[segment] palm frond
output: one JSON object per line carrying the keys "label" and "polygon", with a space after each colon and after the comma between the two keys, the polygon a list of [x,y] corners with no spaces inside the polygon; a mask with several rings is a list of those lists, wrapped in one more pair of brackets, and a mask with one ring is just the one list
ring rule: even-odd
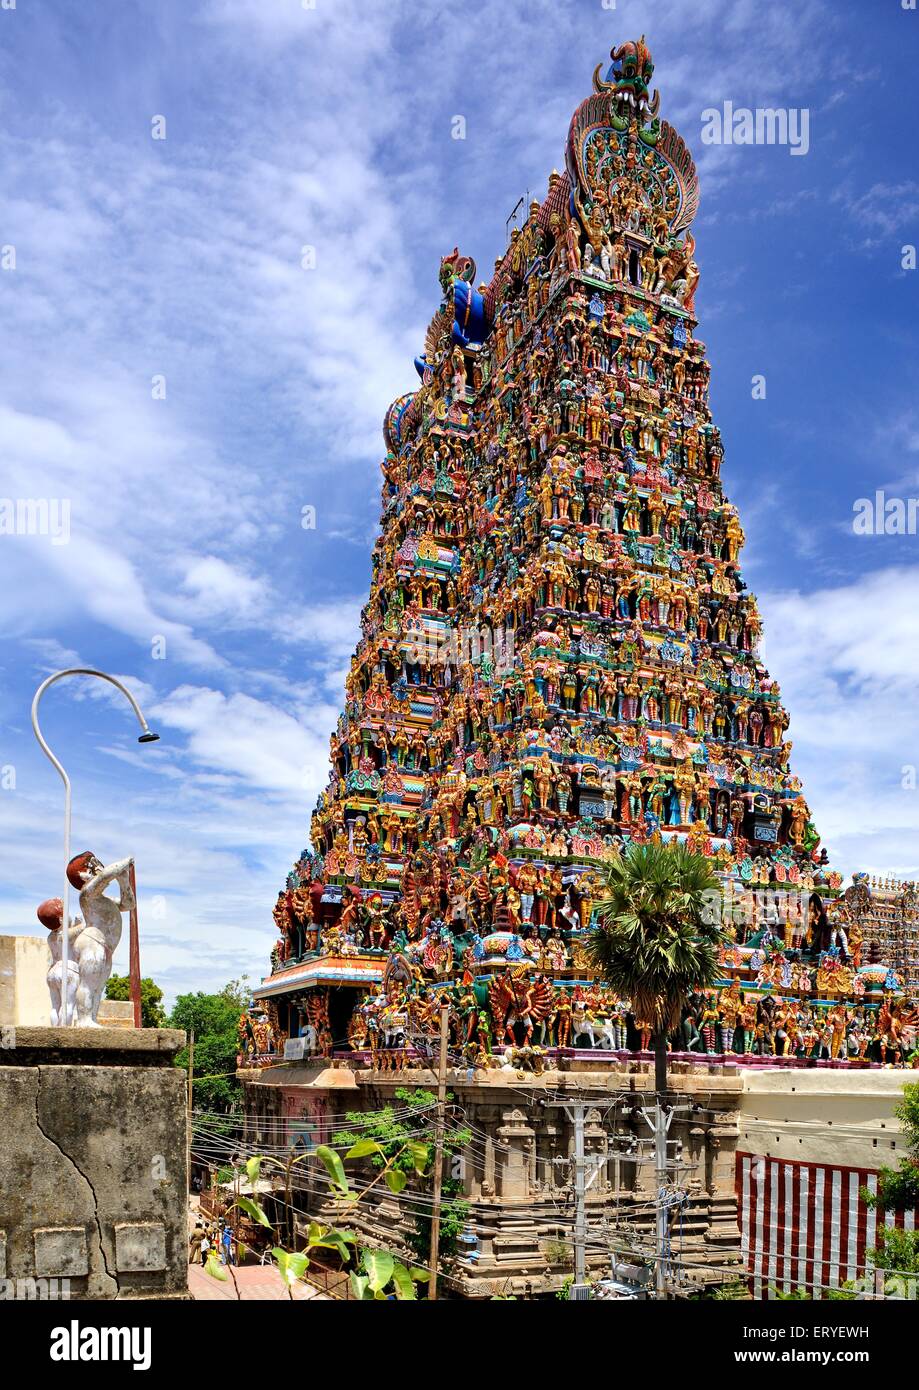
{"label": "palm frond", "polygon": [[720,925],[720,884],[709,860],[680,845],[634,845],[609,866],[586,948],[594,970],[621,997],[630,999],[634,1012],[659,1028],[671,1028],[688,993],[710,986],[718,976],[718,948],[726,939]]}

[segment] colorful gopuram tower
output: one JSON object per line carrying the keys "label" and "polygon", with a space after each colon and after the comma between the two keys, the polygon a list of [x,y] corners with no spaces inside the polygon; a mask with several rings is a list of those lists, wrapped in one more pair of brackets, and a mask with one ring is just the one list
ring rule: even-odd
{"label": "colorful gopuram tower", "polygon": [[[723,989],[735,980],[754,993],[744,1044],[777,1034],[757,1011],[760,996],[839,999],[857,982],[851,948],[821,967],[800,961],[811,893],[821,896],[810,927],[838,893],[789,759],[788,714],[757,650],[762,621],[739,568],[744,529],[721,484],[722,440],[709,408],[709,366],[694,314],[699,275],[691,226],[700,200],[695,164],[678,133],[659,116],[650,53],[643,40],[621,46],[570,121],[563,173],[551,173],[546,198],[532,203],[488,283],[476,284],[476,263],[456,250],[440,263],[441,299],[415,364],[421,383],[386,412],[380,535],[341,718],[331,737],[331,776],[312,817],[312,847],[300,856],[274,906],[279,938],[261,990],[276,1037],[303,1036],[306,1050],[375,1049],[428,1028],[438,1000],[451,998],[455,1044],[482,1053],[512,1040],[564,1047],[585,1036],[612,1051],[641,1044],[626,1001],[605,1000],[589,979],[582,949],[605,864],[630,843],[679,839],[716,860],[738,943],[725,954]],[[833,912],[823,920],[827,947],[836,939]],[[741,1031],[740,1006],[727,999],[727,1013]]]}

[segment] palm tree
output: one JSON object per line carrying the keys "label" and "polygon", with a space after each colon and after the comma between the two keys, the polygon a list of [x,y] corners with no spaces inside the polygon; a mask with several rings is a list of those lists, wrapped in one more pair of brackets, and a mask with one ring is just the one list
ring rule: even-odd
{"label": "palm tree", "polygon": [[718,948],[726,939],[720,925],[721,886],[709,859],[678,844],[652,844],[631,846],[608,866],[588,945],[589,958],[600,977],[622,998],[630,1000],[634,1016],[651,1022],[655,1060],[655,1089],[661,1096],[667,1089],[667,1037],[678,1022],[684,1001],[690,992],[712,986],[718,974]]}

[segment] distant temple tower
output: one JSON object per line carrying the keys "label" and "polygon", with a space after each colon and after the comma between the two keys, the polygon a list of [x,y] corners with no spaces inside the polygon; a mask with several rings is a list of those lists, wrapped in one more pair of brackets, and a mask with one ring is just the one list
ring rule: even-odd
{"label": "distant temple tower", "polygon": [[455,250],[440,263],[441,301],[416,364],[421,386],[393,403],[385,418],[381,532],[373,550],[373,579],[346,688],[346,707],[331,738],[332,775],[312,817],[312,848],[299,859],[274,910],[280,936],[261,994],[280,1037],[308,1029],[312,1047],[364,1045],[368,1023],[353,1006],[375,995],[395,960],[415,993],[470,979],[482,990],[508,963],[539,974],[535,997],[551,1000],[585,975],[581,950],[604,863],[630,842],[679,839],[714,859],[741,902],[759,887],[835,893],[840,876],[824,877],[818,837],[789,761],[788,716],[757,651],[761,616],[739,570],[743,528],[721,485],[722,442],[708,407],[709,367],[694,318],[698,272],[690,227],[700,201],[695,165],[680,136],[659,115],[651,55],[643,39],[620,47],[570,121],[563,174],[552,172],[544,201],[533,203],[488,284],[476,285],[475,261]]}

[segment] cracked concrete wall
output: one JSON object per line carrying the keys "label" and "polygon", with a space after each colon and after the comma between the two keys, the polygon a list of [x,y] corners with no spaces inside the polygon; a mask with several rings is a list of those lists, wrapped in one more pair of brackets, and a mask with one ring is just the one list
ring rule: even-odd
{"label": "cracked concrete wall", "polygon": [[6,1279],[68,1278],[71,1297],[184,1296],[187,1286],[186,1077],[171,1062],[185,1035],[164,1030],[92,1030],[93,1039],[78,1038],[82,1030],[16,1030],[15,1046],[0,1051],[0,1233],[5,1234],[5,1266],[0,1273]]}

